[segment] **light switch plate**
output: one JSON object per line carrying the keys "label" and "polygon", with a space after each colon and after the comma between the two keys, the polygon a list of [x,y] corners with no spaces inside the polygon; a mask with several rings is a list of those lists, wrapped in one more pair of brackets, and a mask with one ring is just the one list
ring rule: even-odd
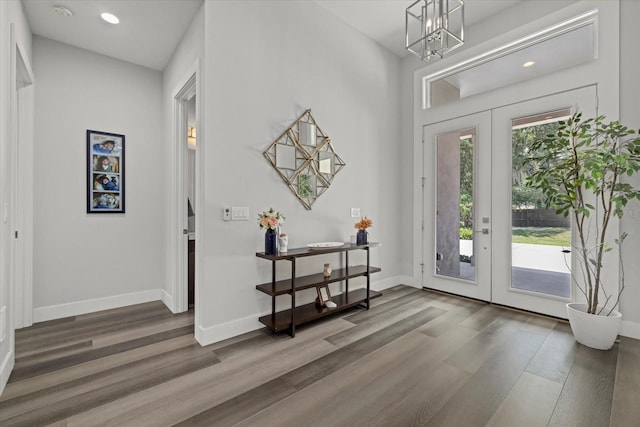
{"label": "light switch plate", "polygon": [[231,210],[231,220],[236,221],[248,221],[249,219],[249,208],[247,207],[232,207]]}
{"label": "light switch plate", "polygon": [[360,213],[360,208],[351,208],[351,217],[354,218],[359,218],[361,216]]}

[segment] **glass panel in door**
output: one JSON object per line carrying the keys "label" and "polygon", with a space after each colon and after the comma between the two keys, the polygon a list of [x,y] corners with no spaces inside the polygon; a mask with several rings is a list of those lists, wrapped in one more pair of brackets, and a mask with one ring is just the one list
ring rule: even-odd
{"label": "glass panel in door", "polygon": [[445,276],[474,281],[476,279],[473,253],[474,147],[476,133],[474,128],[441,134],[436,137],[437,164],[436,185],[436,274]]}
{"label": "glass panel in door", "polygon": [[511,288],[566,298],[571,297],[571,280],[570,276],[571,254],[571,229],[570,218],[555,213],[556,207],[548,204],[540,190],[533,189],[527,186],[527,180],[531,174],[540,170],[542,166],[535,161],[536,153],[532,152],[532,144],[550,134],[555,134],[559,126],[559,121],[568,118],[571,114],[571,108],[558,110],[512,120],[512,201]]}

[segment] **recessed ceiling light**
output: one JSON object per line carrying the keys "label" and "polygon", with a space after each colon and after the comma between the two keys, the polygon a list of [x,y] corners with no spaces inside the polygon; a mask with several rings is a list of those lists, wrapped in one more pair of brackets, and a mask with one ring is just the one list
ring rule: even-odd
{"label": "recessed ceiling light", "polygon": [[52,8],[54,12],[55,13],[60,16],[67,17],[71,17],[73,14],[71,10],[66,7],[58,5],[54,5]]}
{"label": "recessed ceiling light", "polygon": [[112,14],[106,12],[101,14],[102,19],[107,22],[111,24],[118,24],[119,22],[119,18]]}
{"label": "recessed ceiling light", "polygon": [[533,61],[527,61],[529,62],[525,62],[522,66],[526,68],[533,66],[536,63]]}

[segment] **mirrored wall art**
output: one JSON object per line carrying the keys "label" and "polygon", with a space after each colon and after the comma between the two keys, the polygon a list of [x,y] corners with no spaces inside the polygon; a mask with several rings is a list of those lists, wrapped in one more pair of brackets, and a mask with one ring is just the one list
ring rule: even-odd
{"label": "mirrored wall art", "polygon": [[313,203],[328,189],[337,173],[346,165],[336,152],[329,137],[317,124],[309,108],[288,128],[275,140],[263,154],[307,210],[311,210]]}

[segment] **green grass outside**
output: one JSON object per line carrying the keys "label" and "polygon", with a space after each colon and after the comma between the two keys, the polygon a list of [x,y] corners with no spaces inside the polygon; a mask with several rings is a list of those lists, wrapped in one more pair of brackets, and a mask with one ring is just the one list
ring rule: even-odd
{"label": "green grass outside", "polygon": [[512,242],[515,243],[535,244],[544,245],[561,246],[570,247],[570,229],[561,227],[548,227],[532,228],[516,228],[512,229]]}

